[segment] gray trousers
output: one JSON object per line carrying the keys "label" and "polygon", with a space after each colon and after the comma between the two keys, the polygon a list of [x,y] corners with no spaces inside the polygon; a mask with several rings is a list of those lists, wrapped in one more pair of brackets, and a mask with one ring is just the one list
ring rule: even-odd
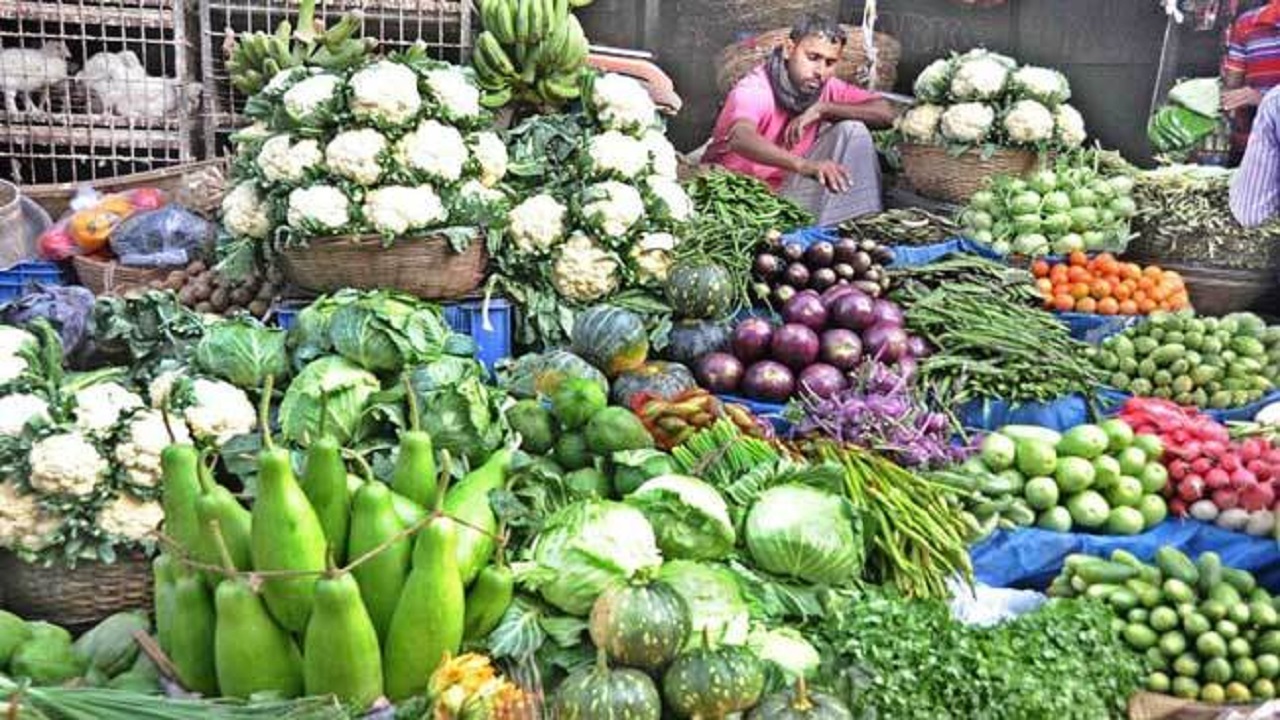
{"label": "gray trousers", "polygon": [[820,131],[818,138],[805,157],[811,160],[832,160],[847,168],[850,180],[850,189],[843,193],[833,193],[815,179],[794,174],[787,177],[780,189],[780,194],[812,212],[819,226],[830,226],[861,215],[882,211],[879,162],[870,131],[861,122],[846,120],[829,125]]}

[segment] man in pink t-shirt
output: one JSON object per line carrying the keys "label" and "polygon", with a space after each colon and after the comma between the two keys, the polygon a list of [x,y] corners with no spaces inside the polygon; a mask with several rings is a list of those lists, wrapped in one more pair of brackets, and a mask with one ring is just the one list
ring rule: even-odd
{"label": "man in pink t-shirt", "polygon": [[718,118],[703,162],[762,179],[774,190],[813,211],[820,225],[829,225],[881,209],[878,158],[867,126],[885,127],[893,123],[894,112],[888,101],[832,76],[847,39],[839,24],[818,15],[808,15],[794,25],[787,40],[762,64],[739,81],[731,91]]}

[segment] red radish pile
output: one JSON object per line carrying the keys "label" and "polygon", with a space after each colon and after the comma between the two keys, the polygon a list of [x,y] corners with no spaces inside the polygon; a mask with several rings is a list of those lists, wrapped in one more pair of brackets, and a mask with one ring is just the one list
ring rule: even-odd
{"label": "red radish pile", "polygon": [[1165,449],[1164,461],[1171,480],[1165,490],[1171,511],[1178,516],[1188,515],[1233,531],[1241,531],[1254,535],[1270,535],[1274,530],[1280,492],[1280,450],[1263,438],[1232,440],[1226,427],[1204,414],[1162,399],[1134,398],[1126,403],[1119,415],[1139,433],[1154,434],[1162,439]]}

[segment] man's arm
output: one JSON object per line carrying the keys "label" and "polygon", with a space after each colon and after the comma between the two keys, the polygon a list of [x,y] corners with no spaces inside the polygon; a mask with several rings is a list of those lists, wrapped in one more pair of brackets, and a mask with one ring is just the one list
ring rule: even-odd
{"label": "man's arm", "polygon": [[888,127],[892,124],[896,116],[892,106],[889,102],[881,98],[855,103],[823,102],[818,103],[817,110],[819,116],[823,121],[834,122],[845,120],[861,121],[869,127],[878,129]]}
{"label": "man's arm", "polygon": [[837,163],[830,161],[811,161],[776,145],[763,137],[750,121],[740,120],[730,128],[727,138],[727,149],[752,161],[808,177],[813,177],[834,192],[842,192],[848,188],[849,182],[847,171]]}

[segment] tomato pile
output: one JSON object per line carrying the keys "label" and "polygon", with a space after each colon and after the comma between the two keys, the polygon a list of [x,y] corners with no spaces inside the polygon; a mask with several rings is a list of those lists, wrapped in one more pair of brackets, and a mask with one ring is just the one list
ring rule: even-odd
{"label": "tomato pile", "polygon": [[1090,258],[1082,252],[1072,252],[1066,263],[1050,263],[1042,259],[1035,261],[1031,268],[1046,307],[1063,312],[1094,313],[1104,315],[1145,315],[1159,310],[1174,311],[1189,308],[1188,293],[1182,278],[1177,272],[1154,266],[1143,267],[1135,263],[1120,262],[1111,253],[1102,253]]}

